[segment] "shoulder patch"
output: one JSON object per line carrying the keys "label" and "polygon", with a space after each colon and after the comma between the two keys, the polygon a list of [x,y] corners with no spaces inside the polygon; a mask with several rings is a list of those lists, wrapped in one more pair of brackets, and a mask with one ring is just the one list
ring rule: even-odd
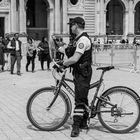
{"label": "shoulder patch", "polygon": [[84,48],[84,44],[82,43],[81,42],[78,46],[78,48],[83,49]]}

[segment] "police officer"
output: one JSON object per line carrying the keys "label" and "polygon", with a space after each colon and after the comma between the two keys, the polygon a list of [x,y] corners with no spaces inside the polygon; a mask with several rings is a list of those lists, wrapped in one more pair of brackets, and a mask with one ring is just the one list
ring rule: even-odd
{"label": "police officer", "polygon": [[85,22],[83,18],[79,17],[76,17],[69,23],[71,27],[72,31],[72,33],[76,34],[76,37],[73,42],[73,47],[75,47],[75,49],[74,54],[70,57],[68,59],[64,60],[63,65],[67,67],[72,65],[73,67],[73,71],[75,90],[75,106],[73,118],[73,123],[72,128],[71,137],[77,137],[79,134],[80,127],[82,129],[87,128],[87,125],[88,113],[86,109],[86,108],[88,105],[88,92],[92,74],[92,70],[91,66],[92,60],[92,52],[91,41],[89,37],[85,31],[84,30],[85,26]]}

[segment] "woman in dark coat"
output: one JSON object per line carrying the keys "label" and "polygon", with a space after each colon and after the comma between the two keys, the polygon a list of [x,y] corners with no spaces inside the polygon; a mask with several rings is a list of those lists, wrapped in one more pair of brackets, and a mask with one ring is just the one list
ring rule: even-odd
{"label": "woman in dark coat", "polygon": [[39,44],[37,48],[39,49],[38,56],[39,54],[39,60],[41,64],[41,69],[44,70],[44,62],[47,61],[47,70],[50,70],[50,63],[51,61],[50,56],[49,45],[46,37],[43,37],[41,42]]}

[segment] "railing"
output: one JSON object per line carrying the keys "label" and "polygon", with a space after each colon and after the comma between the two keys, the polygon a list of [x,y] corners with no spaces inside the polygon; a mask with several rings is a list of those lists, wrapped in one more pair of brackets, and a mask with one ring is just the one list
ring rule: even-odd
{"label": "railing", "polygon": [[119,68],[125,68],[131,71],[132,72],[140,72],[140,58],[139,60],[140,52],[140,45],[126,44],[94,44],[93,51],[93,65],[99,66],[106,65],[113,65]]}

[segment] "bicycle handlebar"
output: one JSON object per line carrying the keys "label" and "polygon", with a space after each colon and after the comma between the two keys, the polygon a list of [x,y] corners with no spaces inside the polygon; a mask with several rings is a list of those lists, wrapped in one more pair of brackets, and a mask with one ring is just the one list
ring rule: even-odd
{"label": "bicycle handlebar", "polygon": [[[56,72],[60,75],[59,73],[63,73],[63,77],[65,75],[67,70],[62,66],[58,64],[62,61],[60,61],[56,62],[53,58],[53,61],[54,65],[53,66],[54,70],[56,70]],[[103,73],[112,69],[116,69],[115,68],[114,66],[107,66],[105,67],[99,67],[95,69],[98,70],[102,70],[103,72]],[[55,71],[53,71],[52,73],[54,78],[57,79],[55,75]],[[62,75],[61,76],[62,78]]]}
{"label": "bicycle handlebar", "polygon": [[61,72],[62,73],[66,71],[63,67],[61,67],[56,61],[55,62],[53,58],[53,64],[54,62],[53,68],[57,70],[57,72]]}
{"label": "bicycle handlebar", "polygon": [[[65,69],[63,69],[65,68],[58,64],[60,62],[58,61],[57,63],[53,58],[53,64],[54,62],[52,74],[54,78],[54,79],[58,80],[58,77],[57,79],[55,73],[57,72],[60,77],[64,76],[65,75],[67,70]],[[63,73],[63,75],[60,75],[60,73]]]}

